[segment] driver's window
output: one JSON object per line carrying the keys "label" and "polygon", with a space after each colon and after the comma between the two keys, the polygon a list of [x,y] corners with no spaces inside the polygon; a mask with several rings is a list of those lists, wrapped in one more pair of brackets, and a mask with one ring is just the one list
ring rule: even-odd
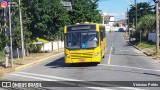
{"label": "driver's window", "polygon": [[72,45],[72,35],[73,34],[70,33],[66,34],[66,38],[65,38],[67,42],[68,43],[66,43],[68,47],[71,47]]}

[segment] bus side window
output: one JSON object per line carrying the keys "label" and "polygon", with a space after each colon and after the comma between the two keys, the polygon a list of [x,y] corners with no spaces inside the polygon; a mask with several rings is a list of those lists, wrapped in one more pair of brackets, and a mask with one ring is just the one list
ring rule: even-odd
{"label": "bus side window", "polygon": [[101,30],[101,41],[103,41],[103,32]]}
{"label": "bus side window", "polygon": [[103,41],[103,31],[101,27],[100,29],[100,33],[101,41]]}
{"label": "bus side window", "polygon": [[105,38],[106,37],[105,28],[103,30],[103,37]]}

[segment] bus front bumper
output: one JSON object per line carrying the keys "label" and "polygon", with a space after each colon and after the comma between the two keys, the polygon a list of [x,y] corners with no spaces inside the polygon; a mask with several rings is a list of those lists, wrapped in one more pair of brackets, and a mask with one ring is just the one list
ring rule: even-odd
{"label": "bus front bumper", "polygon": [[100,63],[101,59],[101,58],[97,56],[98,57],[89,58],[85,58],[73,59],[65,57],[65,62],[66,64],[75,63],[88,63],[93,62]]}

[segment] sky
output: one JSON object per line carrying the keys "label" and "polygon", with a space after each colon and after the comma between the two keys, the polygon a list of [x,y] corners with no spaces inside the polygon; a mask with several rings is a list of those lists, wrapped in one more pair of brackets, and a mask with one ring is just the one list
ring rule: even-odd
{"label": "sky", "polygon": [[[125,19],[125,12],[127,12],[127,8],[130,8],[130,4],[134,5],[134,1],[136,0],[100,0],[98,4],[99,4],[98,10],[102,10],[100,11],[104,12],[104,14],[115,16],[115,20],[118,20]],[[152,6],[154,4],[153,0],[137,0],[137,3],[144,2],[151,2]]]}

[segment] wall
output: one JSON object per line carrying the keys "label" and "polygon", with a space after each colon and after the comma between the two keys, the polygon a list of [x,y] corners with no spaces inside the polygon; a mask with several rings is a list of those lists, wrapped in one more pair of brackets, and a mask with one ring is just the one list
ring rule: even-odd
{"label": "wall", "polygon": [[151,40],[152,42],[156,42],[156,33],[149,33],[148,36],[148,40]]}
{"label": "wall", "polygon": [[[64,42],[60,41],[52,41],[54,42],[49,42],[44,44],[44,45],[41,49],[41,51],[49,51],[58,50],[59,47],[59,49],[64,48]],[[22,57],[22,51],[19,47],[18,49],[13,49],[13,56],[14,58],[18,58],[18,53],[16,52],[19,52],[19,57]]]}
{"label": "wall", "polygon": [[[17,58],[19,57],[17,56],[22,57],[22,49],[20,48],[15,48],[17,49],[13,49],[13,58]],[[19,56],[18,53],[17,52],[19,52]]]}
{"label": "wall", "polygon": [[53,42],[49,42],[44,44],[44,45],[41,49],[41,51],[50,51],[57,50],[59,47],[59,49],[64,47],[64,42],[60,41],[55,41]]}
{"label": "wall", "polygon": [[114,23],[115,22],[109,22],[109,26],[111,26],[112,27]]}
{"label": "wall", "polygon": [[110,26],[105,25],[105,31],[108,32],[109,32],[111,28],[110,27]]}

